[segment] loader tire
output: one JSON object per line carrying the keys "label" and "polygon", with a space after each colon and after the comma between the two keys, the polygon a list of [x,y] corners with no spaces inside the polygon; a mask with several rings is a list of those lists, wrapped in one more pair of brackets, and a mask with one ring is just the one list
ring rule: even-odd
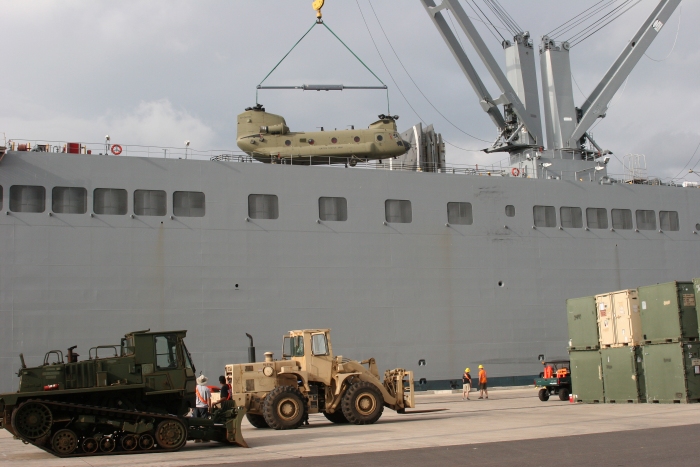
{"label": "loader tire", "polygon": [[549,393],[547,389],[543,388],[541,390],[540,388],[538,395],[540,400],[543,401],[548,401],[549,397]]}
{"label": "loader tire", "polygon": [[302,394],[297,388],[290,386],[281,386],[274,389],[268,394],[263,403],[263,416],[269,427],[277,430],[296,429],[303,423],[306,412],[306,408]]}
{"label": "loader tire", "polygon": [[261,429],[265,429],[270,428],[265,419],[263,415],[248,413],[246,413],[246,417],[250,424],[256,428]]}
{"label": "loader tire", "polygon": [[373,424],[381,417],[384,406],[384,400],[382,394],[372,383],[361,381],[353,384],[348,388],[343,396],[341,404],[343,414],[349,422],[358,425]]}
{"label": "loader tire", "polygon": [[347,424],[348,420],[343,413],[341,408],[339,406],[334,413],[324,412],[324,416],[330,421],[335,424]]}

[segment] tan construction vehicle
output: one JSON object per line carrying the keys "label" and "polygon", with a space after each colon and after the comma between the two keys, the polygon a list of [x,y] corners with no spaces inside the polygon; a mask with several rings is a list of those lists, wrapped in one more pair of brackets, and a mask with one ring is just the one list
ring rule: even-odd
{"label": "tan construction vehicle", "polygon": [[415,406],[413,372],[402,369],[387,370],[381,382],[375,360],[371,358],[362,362],[347,359],[333,354],[329,329],[290,331],[284,338],[282,360],[274,360],[271,352],[265,353],[265,362],[255,362],[255,349],[250,335],[249,359],[251,363],[227,365],[225,370],[227,379],[232,385],[233,398],[245,404],[248,421],[257,428],[293,429],[301,426],[309,413],[323,413],[327,419],[334,423],[372,424],[380,418],[385,406],[400,413]]}

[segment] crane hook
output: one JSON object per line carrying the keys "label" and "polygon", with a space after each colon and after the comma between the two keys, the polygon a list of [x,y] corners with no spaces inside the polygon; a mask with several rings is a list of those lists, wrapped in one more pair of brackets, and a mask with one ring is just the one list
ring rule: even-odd
{"label": "crane hook", "polygon": [[317,21],[318,23],[322,23],[322,14],[321,10],[324,6],[325,0],[314,0],[312,5],[313,9],[317,11]]}

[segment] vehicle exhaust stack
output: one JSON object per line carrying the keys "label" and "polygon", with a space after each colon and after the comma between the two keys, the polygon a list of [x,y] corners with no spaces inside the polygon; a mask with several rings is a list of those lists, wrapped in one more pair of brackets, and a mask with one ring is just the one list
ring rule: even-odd
{"label": "vehicle exhaust stack", "polygon": [[249,339],[250,340],[250,344],[248,348],[248,357],[249,363],[255,363],[256,361],[255,349],[253,341],[253,337],[250,334],[246,333],[246,335]]}

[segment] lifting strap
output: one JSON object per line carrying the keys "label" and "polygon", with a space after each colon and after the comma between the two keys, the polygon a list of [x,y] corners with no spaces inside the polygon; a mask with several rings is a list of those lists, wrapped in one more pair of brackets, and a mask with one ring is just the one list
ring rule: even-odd
{"label": "lifting strap", "polygon": [[[314,27],[320,24],[324,26],[371,74],[383,85],[382,89],[386,89],[387,93],[387,104],[388,112],[390,115],[389,95],[388,88],[384,82],[351,50],[338,36],[336,33],[321,20],[319,20],[314,22],[314,23],[271,70],[258,85],[256,89],[256,104],[259,104],[258,99],[258,92],[262,87],[262,85],[267,79],[280,65],[290,54],[296,47],[311,31]],[[350,89],[352,87],[345,87],[346,89]],[[361,86],[356,88],[362,88]]]}

